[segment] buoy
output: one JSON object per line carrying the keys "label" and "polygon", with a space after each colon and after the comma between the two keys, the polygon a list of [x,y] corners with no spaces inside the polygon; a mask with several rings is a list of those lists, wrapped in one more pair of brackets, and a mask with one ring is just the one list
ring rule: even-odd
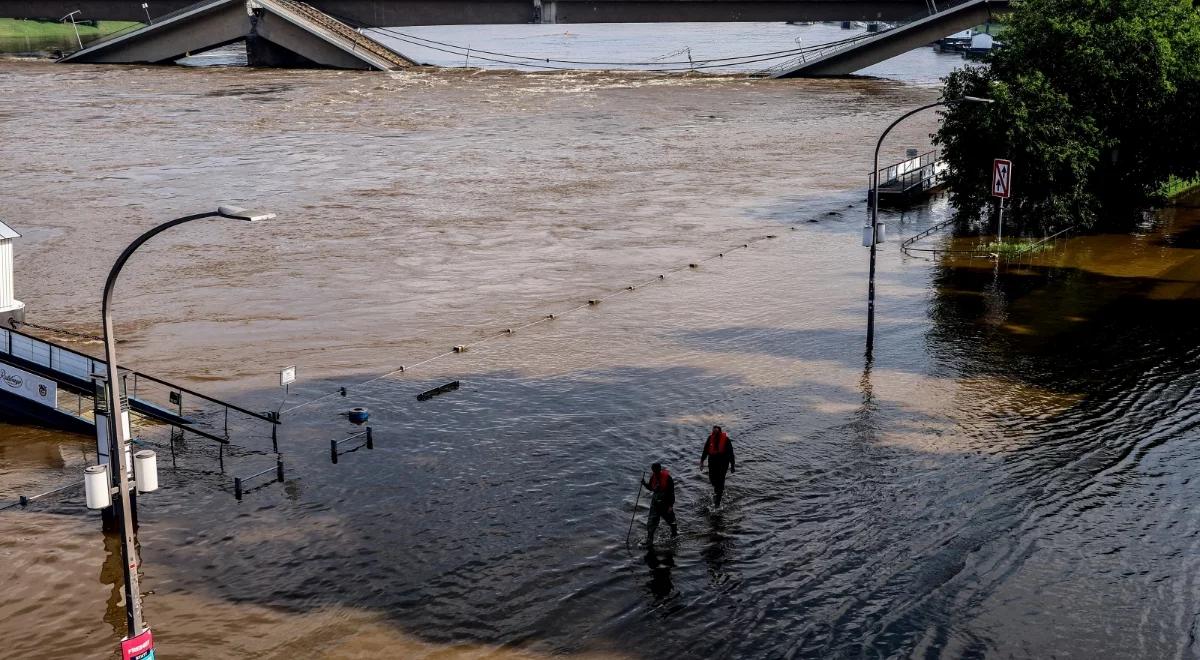
{"label": "buoy", "polygon": [[695,263],[689,263],[689,267],[695,269],[693,268],[697,268],[699,266]]}
{"label": "buoy", "polygon": [[515,331],[514,330],[510,328],[508,328],[504,330],[504,333],[511,334]]}
{"label": "buoy", "polygon": [[452,348],[454,353],[462,353],[467,351],[467,345],[456,345]]}
{"label": "buoy", "polygon": [[659,277],[659,279],[665,279],[665,275],[664,274],[660,274]]}
{"label": "buoy", "polygon": [[357,407],[350,410],[348,414],[348,418],[350,422],[359,426],[369,420],[369,411],[365,408]]}
{"label": "buoy", "polygon": [[601,300],[597,299],[590,299],[588,302],[589,305],[594,306],[599,304]]}
{"label": "buoy", "polygon": [[548,314],[546,317],[546,319],[548,319],[552,320],[556,318],[556,315],[554,314]]}

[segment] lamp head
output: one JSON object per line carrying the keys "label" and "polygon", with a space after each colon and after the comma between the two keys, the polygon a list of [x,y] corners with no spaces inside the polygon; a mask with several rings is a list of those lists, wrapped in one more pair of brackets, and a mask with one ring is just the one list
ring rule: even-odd
{"label": "lamp head", "polygon": [[267,220],[275,218],[277,214],[254,210],[250,210],[239,207],[231,206],[219,206],[217,212],[220,216],[235,219],[239,219],[254,222],[254,221]]}

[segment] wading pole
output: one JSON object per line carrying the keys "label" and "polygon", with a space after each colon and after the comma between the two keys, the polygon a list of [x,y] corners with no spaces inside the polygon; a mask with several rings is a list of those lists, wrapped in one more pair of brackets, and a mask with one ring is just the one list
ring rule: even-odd
{"label": "wading pole", "polygon": [[634,523],[636,518],[637,508],[640,503],[640,492],[641,494],[643,480],[645,476],[645,472],[644,469],[639,478],[637,496],[635,500],[635,504],[628,531],[627,532],[627,546],[629,545],[629,541]]}

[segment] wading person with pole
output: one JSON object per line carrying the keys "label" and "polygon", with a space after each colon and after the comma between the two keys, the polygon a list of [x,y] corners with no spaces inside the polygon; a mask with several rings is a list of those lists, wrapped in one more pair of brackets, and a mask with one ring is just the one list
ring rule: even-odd
{"label": "wading person with pole", "polygon": [[653,463],[651,467],[651,477],[642,485],[651,493],[650,508],[648,516],[648,535],[647,546],[653,546],[655,534],[660,518],[666,520],[670,526],[672,539],[678,534],[675,514],[673,510],[675,499],[675,489],[674,482],[669,472],[658,463]]}
{"label": "wading person with pole", "polygon": [[735,458],[732,444],[728,436],[720,426],[714,426],[709,436],[705,442],[700,460],[700,467],[702,471],[707,458],[709,465],[709,478],[714,490],[713,502],[715,507],[720,507],[725,485],[727,471],[731,473],[735,472]]}

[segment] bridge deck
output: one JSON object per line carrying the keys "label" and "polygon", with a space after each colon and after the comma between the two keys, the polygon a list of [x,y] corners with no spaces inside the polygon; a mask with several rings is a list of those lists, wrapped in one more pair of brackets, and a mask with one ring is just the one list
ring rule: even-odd
{"label": "bridge deck", "polygon": [[902,26],[854,42],[846,47],[827,52],[818,57],[779,68],[768,73],[774,78],[799,77],[836,76],[848,75],[867,67],[928,44],[938,39],[988,21],[996,14],[1009,10],[1011,0],[969,0]]}

